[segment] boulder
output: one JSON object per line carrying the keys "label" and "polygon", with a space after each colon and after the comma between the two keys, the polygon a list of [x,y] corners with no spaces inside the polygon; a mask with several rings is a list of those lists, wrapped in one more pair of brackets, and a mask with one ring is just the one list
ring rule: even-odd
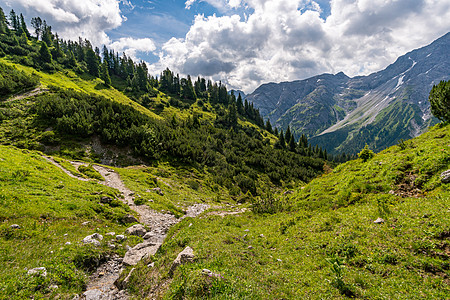
{"label": "boulder", "polygon": [[174,271],[180,265],[188,263],[193,262],[193,261],[195,257],[193,249],[191,247],[187,246],[183,251],[179,253],[177,257],[173,262],[169,272],[169,275],[172,276]]}
{"label": "boulder", "polygon": [[126,239],[127,238],[123,235],[116,235],[115,239],[118,241],[122,241]]}
{"label": "boulder", "polygon": [[100,242],[99,241],[103,239],[103,236],[97,233],[95,233],[91,235],[85,237],[82,241],[85,244],[94,244],[96,246],[100,246]]}
{"label": "boulder", "polygon": [[443,183],[450,183],[450,170],[448,170],[443,172],[442,172],[440,176],[442,184]]}
{"label": "boulder", "polygon": [[35,268],[28,270],[27,274],[30,275],[46,277],[47,276],[47,272],[45,267],[38,267],[36,268]]}
{"label": "boulder", "polygon": [[104,296],[105,296],[103,292],[101,290],[97,289],[92,289],[87,291],[82,294],[83,298],[81,299],[90,300],[96,300],[105,299]]}
{"label": "boulder", "polygon": [[142,237],[148,232],[142,224],[136,224],[126,229],[125,233],[129,235],[133,235]]}
{"label": "boulder", "polygon": [[136,265],[140,260],[146,256],[153,255],[155,254],[161,245],[160,243],[156,243],[145,241],[145,242],[138,244],[134,247],[130,249],[126,252],[125,256],[123,259],[123,264],[126,265]]}
{"label": "boulder", "polygon": [[127,224],[131,223],[135,223],[140,222],[137,219],[137,218],[130,214],[125,215],[122,219],[121,219],[123,223]]}

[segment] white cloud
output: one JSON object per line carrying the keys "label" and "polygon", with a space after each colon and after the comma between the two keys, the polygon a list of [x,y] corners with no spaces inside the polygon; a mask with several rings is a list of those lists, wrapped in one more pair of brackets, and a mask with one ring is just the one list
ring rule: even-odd
{"label": "white cloud", "polygon": [[241,5],[242,0],[187,0],[185,3],[185,7],[186,9],[190,9],[192,5],[196,2],[206,2],[212,6],[220,10],[220,11],[224,11],[228,9],[231,9],[240,7]]}
{"label": "white cloud", "polygon": [[[160,54],[160,62],[152,67],[155,69],[167,67],[184,74],[211,76],[212,78],[224,80],[233,88],[241,88],[249,93],[263,82],[301,79],[324,72],[336,73],[342,71],[351,76],[367,74],[382,69],[406,52],[425,45],[447,32],[450,27],[450,2],[434,0],[331,0],[331,13],[325,20],[320,17],[321,7],[313,0],[246,0],[246,4],[252,13],[243,19],[236,15],[218,17],[197,16],[185,38],[167,41]],[[224,0],[204,0],[218,8],[237,7],[244,4],[240,1]],[[190,7],[196,0],[188,0],[185,7]]]}
{"label": "white cloud", "polygon": [[24,7],[27,11],[31,11],[35,16],[39,15],[43,19],[52,26],[53,31],[66,39],[77,40],[80,36],[88,39],[95,45],[109,44],[110,40],[106,33],[106,31],[119,27],[123,21],[119,7],[119,1],[113,0],[84,0],[80,1],[62,0],[15,0],[5,2],[11,7],[16,8],[21,11]]}
{"label": "white cloud", "polygon": [[109,45],[109,48],[113,49],[120,54],[124,52],[136,62],[138,61],[137,52],[143,52],[148,53],[152,52],[156,50],[156,46],[152,40],[148,38],[138,39],[128,37],[126,38],[121,38],[117,41],[114,42]]}

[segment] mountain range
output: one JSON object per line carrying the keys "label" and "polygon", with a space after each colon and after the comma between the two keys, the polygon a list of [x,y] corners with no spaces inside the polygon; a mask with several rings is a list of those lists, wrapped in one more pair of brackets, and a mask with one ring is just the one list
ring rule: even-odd
{"label": "mountain range", "polygon": [[260,110],[262,116],[278,127],[286,130],[288,126],[297,138],[303,134],[310,138],[311,143],[318,145],[332,153],[342,152],[355,153],[367,144],[377,152],[397,143],[401,139],[407,139],[417,136],[436,121],[431,115],[428,95],[433,85],[450,78],[450,32],[429,45],[412,51],[400,57],[392,64],[383,70],[366,76],[349,77],[343,73],[318,75],[304,80],[288,82],[263,84],[246,98]]}

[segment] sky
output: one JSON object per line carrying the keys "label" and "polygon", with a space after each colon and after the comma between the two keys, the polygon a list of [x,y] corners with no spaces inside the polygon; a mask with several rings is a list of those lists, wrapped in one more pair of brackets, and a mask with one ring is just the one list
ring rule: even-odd
{"label": "sky", "polygon": [[32,17],[41,16],[63,39],[78,40],[79,36],[86,38],[99,48],[103,45],[132,57],[137,61],[144,60],[148,65],[151,74],[156,76],[167,67],[181,75],[201,76],[224,83],[230,88],[250,93],[263,83],[298,80],[324,73],[337,73],[342,71],[349,76],[366,75],[384,68],[395,61],[397,57],[409,51],[426,45],[450,31],[450,0],[224,0],[0,0],[0,5],[8,16],[11,9],[23,14],[28,23]]}

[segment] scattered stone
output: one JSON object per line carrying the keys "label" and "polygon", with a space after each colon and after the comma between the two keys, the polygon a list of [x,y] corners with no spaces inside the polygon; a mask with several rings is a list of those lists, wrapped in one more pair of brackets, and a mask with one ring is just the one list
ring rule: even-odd
{"label": "scattered stone", "polygon": [[135,247],[128,249],[123,260],[123,264],[126,265],[136,265],[144,256],[153,255],[154,255],[159,248],[161,244],[159,243],[155,243],[146,241],[144,242],[136,245]]}
{"label": "scattered stone", "polygon": [[90,300],[96,300],[103,299],[104,293],[100,290],[96,289],[92,289],[87,291],[82,294],[85,297],[81,299]]}
{"label": "scattered stone", "polygon": [[104,235],[112,236],[115,236],[115,232],[109,232]]}
{"label": "scattered stone", "polygon": [[392,195],[395,195],[395,191],[394,190],[390,190],[388,193]]}
{"label": "scattered stone", "polygon": [[421,217],[424,218],[428,218],[433,215],[431,214],[425,214]]}
{"label": "scattered stone", "polygon": [[161,188],[157,187],[156,188],[152,188],[151,191],[155,192],[160,195],[163,196],[164,194]]}
{"label": "scattered stone", "polygon": [[284,194],[285,195],[293,194],[295,192],[291,190],[287,190],[289,191],[285,191]]}
{"label": "scattered stone", "polygon": [[103,236],[98,233],[94,233],[94,234],[87,236],[83,239],[83,243],[86,244],[94,244],[96,246],[100,246],[100,242],[99,241],[103,239]]}
{"label": "scattered stone", "polygon": [[67,237],[69,235],[66,233],[62,236]]}
{"label": "scattered stone", "polygon": [[246,238],[248,235],[249,234],[245,234],[244,233],[243,238]]}
{"label": "scattered stone", "polygon": [[13,229],[19,229],[22,227],[20,225],[16,224],[12,224],[10,227]]}
{"label": "scattered stone", "polygon": [[180,265],[188,263],[193,262],[193,261],[195,257],[193,249],[191,247],[187,246],[183,251],[179,253],[177,257],[173,262],[169,272],[169,273],[171,277],[173,273],[176,268]]}
{"label": "scattered stone", "polygon": [[101,197],[100,201],[101,203],[110,204],[113,200],[113,199],[107,196],[102,196],[104,197]]}
{"label": "scattered stone", "polygon": [[244,232],[249,232],[249,229],[245,229]]}
{"label": "scattered stone", "polygon": [[248,249],[253,249],[253,247],[252,246],[248,246]]}
{"label": "scattered stone", "polygon": [[262,234],[260,234],[259,237],[263,238],[266,237]]}
{"label": "scattered stone", "polygon": [[129,235],[133,235],[142,237],[148,232],[142,224],[136,224],[126,229],[125,233]]}
{"label": "scattered stone", "polygon": [[385,220],[381,218],[377,218],[374,222],[374,223],[379,224],[386,222],[385,221]]}
{"label": "scattered stone", "polygon": [[211,277],[219,278],[223,277],[219,274],[211,271],[212,270],[207,269],[203,269],[202,272],[203,275]]}
{"label": "scattered stone", "polygon": [[281,259],[277,259],[278,262],[282,262],[282,260]]}
{"label": "scattered stone", "polygon": [[66,242],[65,245],[71,245],[71,242]]}
{"label": "scattered stone", "polygon": [[127,238],[123,235],[116,235],[115,238],[117,241],[122,241],[126,239]]}
{"label": "scattered stone", "polygon": [[89,221],[85,221],[87,222],[83,222],[82,225],[85,226],[89,224],[91,222]]}
{"label": "scattered stone", "polygon": [[136,223],[140,221],[137,220],[137,218],[130,214],[128,214],[123,217],[122,218],[122,222],[126,224],[132,223]]}
{"label": "scattered stone", "polygon": [[448,170],[443,172],[442,172],[440,176],[442,184],[443,183],[450,183],[450,170]]}
{"label": "scattered stone", "polygon": [[148,263],[147,267],[152,268],[154,267],[155,263],[153,262],[149,264]]}
{"label": "scattered stone", "polygon": [[45,267],[39,267],[35,268],[28,270],[27,274],[29,275],[33,275],[45,277],[47,276],[47,272]]}
{"label": "scattered stone", "polygon": [[194,224],[191,223],[187,226],[190,227]]}
{"label": "scattered stone", "polygon": [[58,289],[58,285],[50,285],[49,288],[53,290]]}
{"label": "scattered stone", "polygon": [[114,244],[110,243],[108,243],[108,247],[111,249],[115,249],[116,247]]}

